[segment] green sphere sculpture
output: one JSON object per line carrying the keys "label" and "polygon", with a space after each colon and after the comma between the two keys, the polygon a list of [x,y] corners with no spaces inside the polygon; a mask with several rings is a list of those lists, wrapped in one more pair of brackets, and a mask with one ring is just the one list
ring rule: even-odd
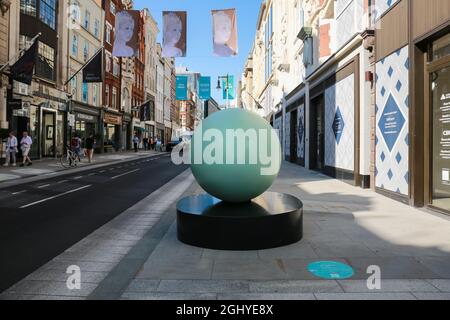
{"label": "green sphere sculpture", "polygon": [[228,109],[213,114],[201,122],[195,131],[191,140],[190,151],[191,168],[194,176],[201,187],[211,195],[226,202],[239,203],[247,202],[259,196],[269,189],[278,175],[281,167],[281,146],[278,135],[268,122],[253,112],[241,109]]}

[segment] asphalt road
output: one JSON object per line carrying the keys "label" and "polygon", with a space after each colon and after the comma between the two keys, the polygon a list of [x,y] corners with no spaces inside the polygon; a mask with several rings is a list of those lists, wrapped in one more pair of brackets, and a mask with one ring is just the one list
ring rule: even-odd
{"label": "asphalt road", "polygon": [[171,163],[170,155],[165,155],[132,160],[128,162],[90,170],[82,173],[66,175],[62,177],[46,179],[26,185],[20,185],[0,190],[0,293],[58,255],[156,190],[188,168],[184,166],[176,166]]}

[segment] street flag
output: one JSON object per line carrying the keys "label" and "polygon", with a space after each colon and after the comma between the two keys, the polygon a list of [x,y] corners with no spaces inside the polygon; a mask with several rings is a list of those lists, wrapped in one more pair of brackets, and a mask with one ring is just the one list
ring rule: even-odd
{"label": "street flag", "polygon": [[188,100],[188,77],[186,76],[177,76],[176,79],[176,99],[181,101],[185,101]]}
{"label": "street flag", "polygon": [[186,38],[187,27],[186,29],[187,21],[187,12],[183,11],[163,11],[163,47],[162,51],[163,57],[173,58],[174,57],[186,57]]}
{"label": "street flag", "polygon": [[202,100],[209,100],[211,97],[211,77],[200,77],[199,80],[199,98]]}
{"label": "street flag", "polygon": [[238,54],[238,45],[237,26],[236,9],[229,9],[225,10],[212,10],[213,28],[213,37],[214,55],[224,57],[234,56]]}
{"label": "street flag", "polygon": [[23,55],[10,69],[12,78],[16,81],[21,82],[31,86],[34,69],[38,55],[38,41],[36,40],[33,44]]}
{"label": "street flag", "polygon": [[[234,100],[235,98],[235,94],[234,77],[235,76],[232,75],[228,76],[228,80],[227,79],[223,79],[222,81],[223,95],[223,99],[226,100]],[[228,91],[227,89],[228,86]]]}
{"label": "street flag", "polygon": [[136,10],[123,10],[125,11],[118,12],[116,16],[116,22],[115,37],[113,49],[113,57],[134,57],[138,56],[139,52],[139,27],[140,11]]}
{"label": "street flag", "polygon": [[92,58],[90,62],[87,63],[83,69],[83,83],[96,83],[103,82],[103,49],[97,53],[95,57]]}
{"label": "street flag", "polygon": [[150,121],[151,119],[151,110],[154,109],[154,103],[152,100],[148,100],[147,102],[142,105],[141,106],[139,112],[140,110],[140,121]]}

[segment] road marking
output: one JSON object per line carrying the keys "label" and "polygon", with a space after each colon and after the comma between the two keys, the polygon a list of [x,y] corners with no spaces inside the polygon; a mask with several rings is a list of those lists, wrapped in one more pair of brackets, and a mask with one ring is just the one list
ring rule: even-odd
{"label": "road marking", "polygon": [[78,177],[74,177],[73,180],[78,180],[84,177],[82,176],[76,176]]}
{"label": "road marking", "polygon": [[12,195],[18,195],[19,194],[27,192],[25,191],[27,190],[23,190],[21,191],[20,191],[12,193]]}
{"label": "road marking", "polygon": [[97,174],[95,173],[92,173],[88,174],[88,176],[92,176]]}
{"label": "road marking", "polygon": [[53,199],[61,197],[68,194],[72,193],[88,188],[92,186],[93,185],[89,185],[85,186],[72,190],[66,192],[58,195],[47,198],[31,203],[20,207],[20,209],[22,209],[36,205]]}
{"label": "road marking", "polygon": [[141,169],[138,169],[134,170],[118,175],[111,178],[113,180],[126,175],[139,171]]}
{"label": "road marking", "polygon": [[49,184],[45,184],[47,185],[43,185],[36,187],[39,189],[45,188],[51,185]]}
{"label": "road marking", "polygon": [[103,173],[107,170],[103,170],[98,173]]}
{"label": "road marking", "polygon": [[69,181],[67,180],[62,180],[58,182],[57,183],[57,184],[61,184]]}

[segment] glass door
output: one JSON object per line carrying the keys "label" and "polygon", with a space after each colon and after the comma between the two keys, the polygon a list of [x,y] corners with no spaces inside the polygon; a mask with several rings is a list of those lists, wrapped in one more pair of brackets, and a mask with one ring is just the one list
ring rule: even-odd
{"label": "glass door", "polygon": [[431,205],[443,210],[450,211],[450,58],[450,34],[438,40],[433,45],[433,61],[430,65],[431,99],[431,127],[430,131],[431,135],[431,157],[430,162],[431,168],[430,172],[431,180]]}

